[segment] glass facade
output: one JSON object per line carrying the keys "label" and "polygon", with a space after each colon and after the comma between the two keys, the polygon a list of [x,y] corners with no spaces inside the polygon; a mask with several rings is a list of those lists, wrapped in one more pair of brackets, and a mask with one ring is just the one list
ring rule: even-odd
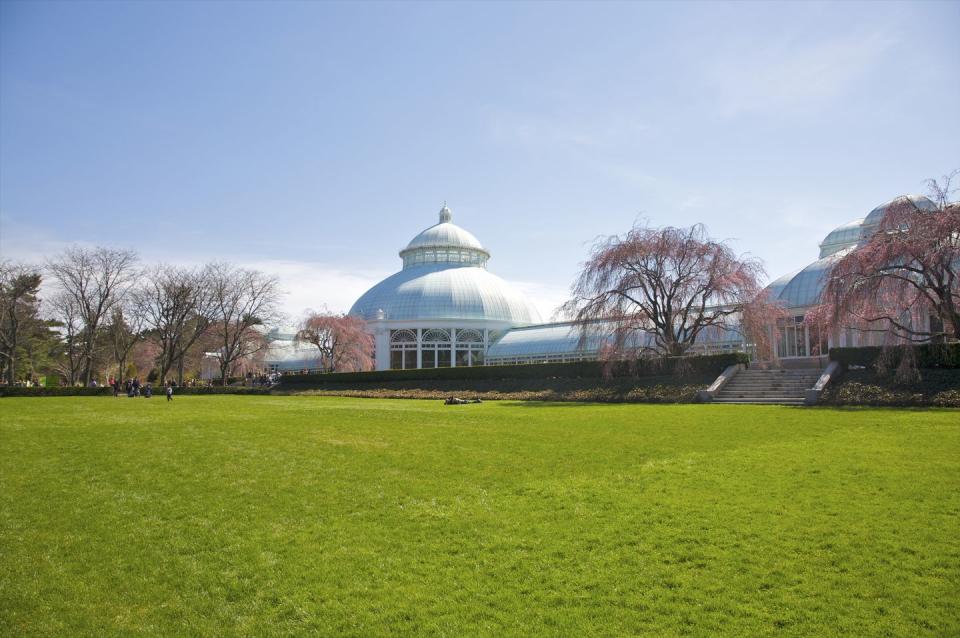
{"label": "glass facade", "polygon": [[467,367],[483,364],[488,337],[481,330],[448,328],[450,329],[404,329],[391,331],[390,344],[391,351],[390,362],[390,369],[404,369],[450,367]]}

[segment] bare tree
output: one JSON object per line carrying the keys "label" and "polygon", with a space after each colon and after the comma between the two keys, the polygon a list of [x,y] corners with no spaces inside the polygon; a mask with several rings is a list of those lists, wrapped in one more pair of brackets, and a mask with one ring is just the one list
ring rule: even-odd
{"label": "bare tree", "polygon": [[146,328],[150,330],[159,348],[158,363],[161,381],[166,381],[168,373],[176,366],[178,373],[178,383],[182,384],[184,375],[184,359],[189,349],[211,326],[213,314],[209,281],[204,271],[159,265],[146,272],[143,285],[134,292],[134,302],[143,314]]}
{"label": "bare tree", "polygon": [[124,297],[138,277],[136,254],[131,251],[99,247],[95,248],[71,247],[46,264],[62,292],[72,297],[82,323],[79,339],[83,363],[83,377],[85,384],[89,384],[93,371],[93,360],[99,329],[103,320]]}
{"label": "bare tree", "polygon": [[134,302],[134,295],[130,294],[124,301],[113,308],[105,332],[118,369],[117,378],[122,379],[126,373],[126,363],[129,355],[135,344],[143,338],[142,334],[146,321],[142,306]]}
{"label": "bare tree", "polygon": [[737,256],[729,246],[708,237],[704,226],[698,224],[688,228],[653,228],[643,225],[636,226],[625,235],[602,239],[594,245],[579,277],[572,287],[572,298],[562,308],[580,324],[582,339],[594,338],[599,324],[612,327],[615,352],[651,350],[662,355],[681,355],[694,345],[703,332],[709,329],[739,330],[738,323],[749,304],[761,295],[760,281],[764,271],[760,262],[745,256]]}
{"label": "bare tree", "polygon": [[896,341],[923,341],[940,338],[960,341],[960,204],[951,202],[951,183],[960,173],[956,171],[939,181],[927,181],[935,207],[931,210],[906,197],[897,198],[886,210],[876,231],[862,244],[841,258],[832,268],[818,311],[833,328],[852,328],[860,331],[885,333]]}
{"label": "bare tree", "polygon": [[366,330],[365,322],[361,319],[352,316],[323,313],[311,313],[302,322],[296,337],[297,341],[312,344],[319,350],[322,366],[327,370],[333,372],[347,372],[371,370],[373,366],[373,353],[374,345],[373,338]]}
{"label": "bare tree", "polygon": [[42,278],[39,270],[31,266],[0,261],[0,360],[5,368],[8,383],[12,384],[16,381],[18,352],[24,345],[23,341],[33,332],[33,325],[39,321],[38,312],[39,302],[38,293]]}
{"label": "bare tree", "polygon": [[278,306],[280,295],[279,283],[276,278],[257,271],[238,268],[226,263],[214,263],[207,267],[214,315],[212,329],[218,343],[216,353],[223,385],[227,385],[229,376],[238,362],[250,357],[268,344],[259,330],[255,329],[279,318]]}
{"label": "bare tree", "polygon": [[84,327],[83,314],[79,304],[74,296],[64,291],[60,291],[46,302],[49,307],[49,313],[56,322],[56,326],[61,335],[63,350],[58,366],[61,372],[67,379],[68,385],[73,386],[79,380],[85,360]]}

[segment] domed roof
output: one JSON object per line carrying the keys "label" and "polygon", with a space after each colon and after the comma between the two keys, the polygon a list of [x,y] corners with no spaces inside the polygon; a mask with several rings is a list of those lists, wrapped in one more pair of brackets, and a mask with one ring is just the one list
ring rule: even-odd
{"label": "domed roof", "polygon": [[820,258],[826,257],[844,248],[855,245],[862,239],[863,233],[862,229],[864,218],[859,218],[833,229],[823,240],[820,244]]}
{"label": "domed roof", "polygon": [[439,214],[439,222],[418,234],[399,254],[403,260],[404,268],[431,263],[447,263],[459,265],[469,264],[484,267],[490,255],[473,234],[452,223],[452,213],[445,203]]}
{"label": "domed roof", "polygon": [[781,278],[772,283],[767,289],[771,292],[775,300],[781,301],[785,307],[790,308],[815,305],[819,302],[822,291],[826,284],[828,274],[836,262],[853,250],[851,245],[816,261],[799,271]]}
{"label": "domed roof", "polygon": [[[820,258],[801,270],[782,276],[768,285],[766,289],[774,300],[779,300],[788,308],[808,306],[818,303],[831,267],[844,256],[848,254],[858,245],[868,240],[877,231],[877,227],[890,206],[902,198],[895,198],[875,208],[864,218],[851,221],[832,230],[820,244]],[[936,204],[927,197],[919,195],[904,196],[921,210],[936,210]]]}
{"label": "domed roof", "polygon": [[419,248],[434,248],[438,247],[453,248],[464,248],[482,251],[486,252],[478,239],[470,232],[452,223],[452,212],[445,204],[439,214],[440,222],[424,230],[412,239],[401,253],[401,257],[404,252]]}
{"label": "domed roof", "polygon": [[[892,204],[901,199],[901,196],[883,204],[873,209],[863,220],[863,226],[874,226],[879,224],[887,210]],[[911,201],[914,205],[923,210],[936,210],[937,207],[935,203],[925,196],[919,195],[907,195],[903,197]]]}
{"label": "domed roof", "polygon": [[392,320],[432,320],[436,319],[505,321],[517,325],[540,323],[541,319],[536,309],[504,281],[482,267],[435,263],[409,266],[377,284],[360,297],[350,310],[350,314],[368,320],[381,319]]}
{"label": "domed roof", "polygon": [[519,326],[542,322],[539,313],[531,304],[504,281],[486,270],[485,266],[490,255],[471,233],[453,224],[451,211],[445,204],[439,214],[439,223],[421,232],[399,253],[403,260],[403,269],[372,287],[351,307],[350,314],[368,320],[485,320],[508,323]]}

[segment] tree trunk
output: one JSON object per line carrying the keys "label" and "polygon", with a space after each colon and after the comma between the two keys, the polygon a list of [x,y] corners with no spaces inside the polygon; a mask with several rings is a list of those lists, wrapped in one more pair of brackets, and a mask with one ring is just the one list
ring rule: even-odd
{"label": "tree trunk", "polygon": [[19,321],[15,316],[15,306],[11,311],[9,326],[9,341],[8,364],[7,377],[8,383],[12,386],[16,380],[16,353],[18,345],[18,339]]}
{"label": "tree trunk", "polygon": [[167,376],[170,370],[170,363],[166,356],[161,355],[160,362],[160,382],[166,386],[168,380]]}
{"label": "tree trunk", "polygon": [[229,362],[223,359],[220,364],[221,380],[222,386],[226,387],[228,384],[228,374]]}

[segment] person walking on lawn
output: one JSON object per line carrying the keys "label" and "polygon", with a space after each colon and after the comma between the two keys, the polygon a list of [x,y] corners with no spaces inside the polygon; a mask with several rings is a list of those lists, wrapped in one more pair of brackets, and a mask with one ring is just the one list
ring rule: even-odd
{"label": "person walking on lawn", "polygon": [[173,399],[173,389],[172,384],[168,383],[166,387],[166,395],[167,401],[172,401]]}

